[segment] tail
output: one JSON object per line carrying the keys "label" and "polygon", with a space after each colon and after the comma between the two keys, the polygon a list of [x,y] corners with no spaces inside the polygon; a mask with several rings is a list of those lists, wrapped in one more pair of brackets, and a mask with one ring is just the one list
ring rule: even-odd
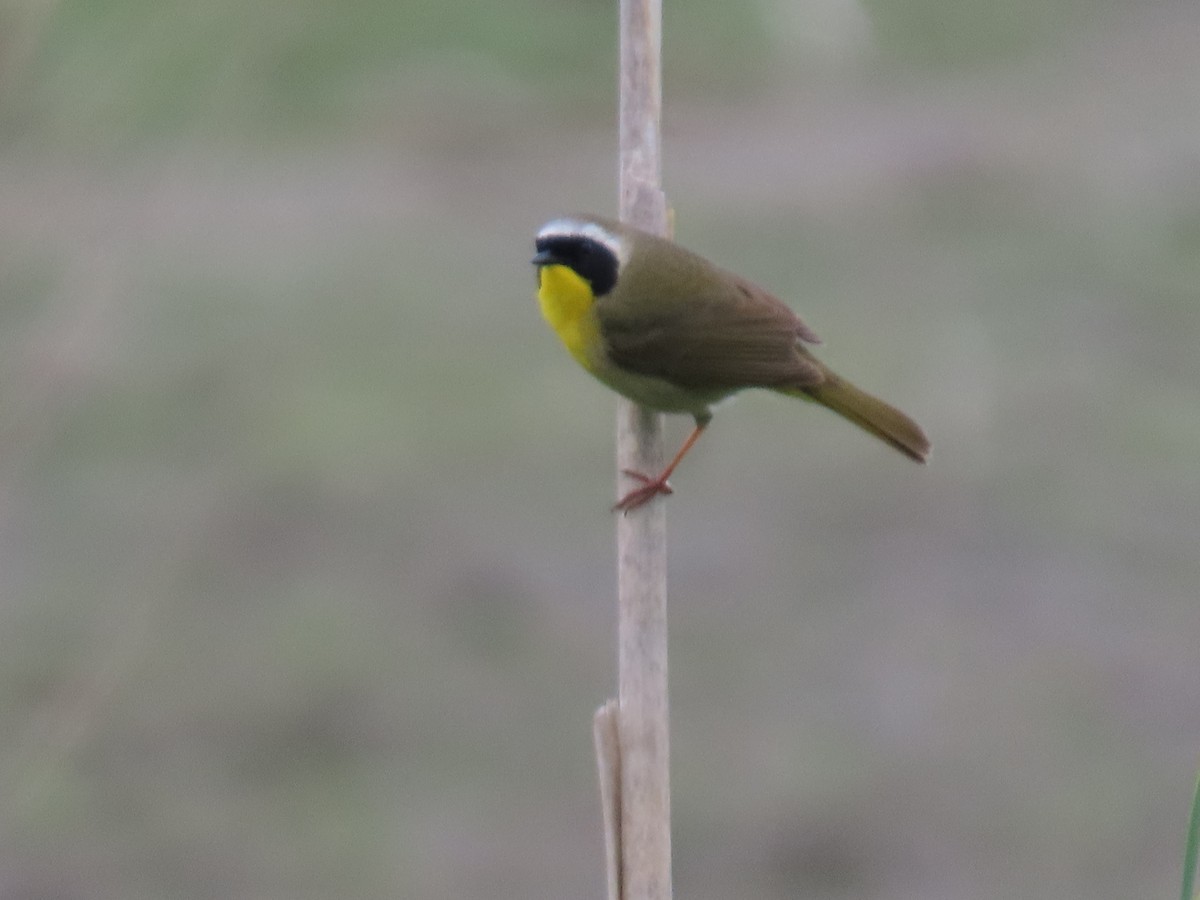
{"label": "tail", "polygon": [[885,442],[915,461],[925,464],[931,451],[931,443],[919,425],[904,413],[879,399],[863,391],[826,369],[826,380],[818,385],[784,389],[784,393],[812,400],[832,410]]}

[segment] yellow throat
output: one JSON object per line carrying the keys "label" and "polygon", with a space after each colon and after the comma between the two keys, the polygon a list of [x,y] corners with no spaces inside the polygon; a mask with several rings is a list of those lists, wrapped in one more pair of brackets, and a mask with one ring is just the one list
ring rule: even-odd
{"label": "yellow throat", "polygon": [[595,298],[589,283],[569,267],[562,265],[547,265],[540,268],[538,298],[541,311],[544,318],[579,364],[589,371],[594,371],[597,365],[595,354],[601,343],[599,324],[593,310]]}

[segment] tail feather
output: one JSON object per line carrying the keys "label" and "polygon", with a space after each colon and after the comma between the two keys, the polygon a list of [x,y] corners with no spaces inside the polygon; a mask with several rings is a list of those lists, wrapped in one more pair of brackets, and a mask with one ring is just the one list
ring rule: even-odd
{"label": "tail feather", "polygon": [[784,389],[786,393],[812,400],[832,410],[893,447],[915,461],[925,463],[930,455],[931,443],[919,425],[904,413],[826,370],[826,380],[818,385]]}

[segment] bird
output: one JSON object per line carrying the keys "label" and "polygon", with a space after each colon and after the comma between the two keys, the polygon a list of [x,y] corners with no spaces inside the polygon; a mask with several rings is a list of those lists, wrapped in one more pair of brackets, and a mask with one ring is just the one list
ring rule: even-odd
{"label": "bird", "polygon": [[714,404],[742,390],[760,388],[814,402],[837,413],[918,463],[927,462],[932,445],[921,427],[906,414],[839,377],[808,349],[820,339],[783,301],[755,283],[722,268],[666,238],[608,218],[576,214],[552,218],[536,232],[533,262],[537,272],[537,298],[542,316],[577,363],[606,386],[638,404],[659,412],[691,414],[695,426],[667,466],[656,475],[624,470],[638,485],[615,503],[613,511],[628,512],[674,490],[667,480],[709,425]]}

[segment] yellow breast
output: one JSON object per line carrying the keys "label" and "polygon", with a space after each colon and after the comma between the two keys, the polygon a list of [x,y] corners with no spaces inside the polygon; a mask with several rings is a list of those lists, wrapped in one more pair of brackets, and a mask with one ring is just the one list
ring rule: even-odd
{"label": "yellow breast", "polygon": [[589,283],[570,268],[562,265],[548,265],[540,268],[538,298],[542,315],[575,359],[587,370],[594,373],[602,363],[602,339],[593,307],[595,298]]}

